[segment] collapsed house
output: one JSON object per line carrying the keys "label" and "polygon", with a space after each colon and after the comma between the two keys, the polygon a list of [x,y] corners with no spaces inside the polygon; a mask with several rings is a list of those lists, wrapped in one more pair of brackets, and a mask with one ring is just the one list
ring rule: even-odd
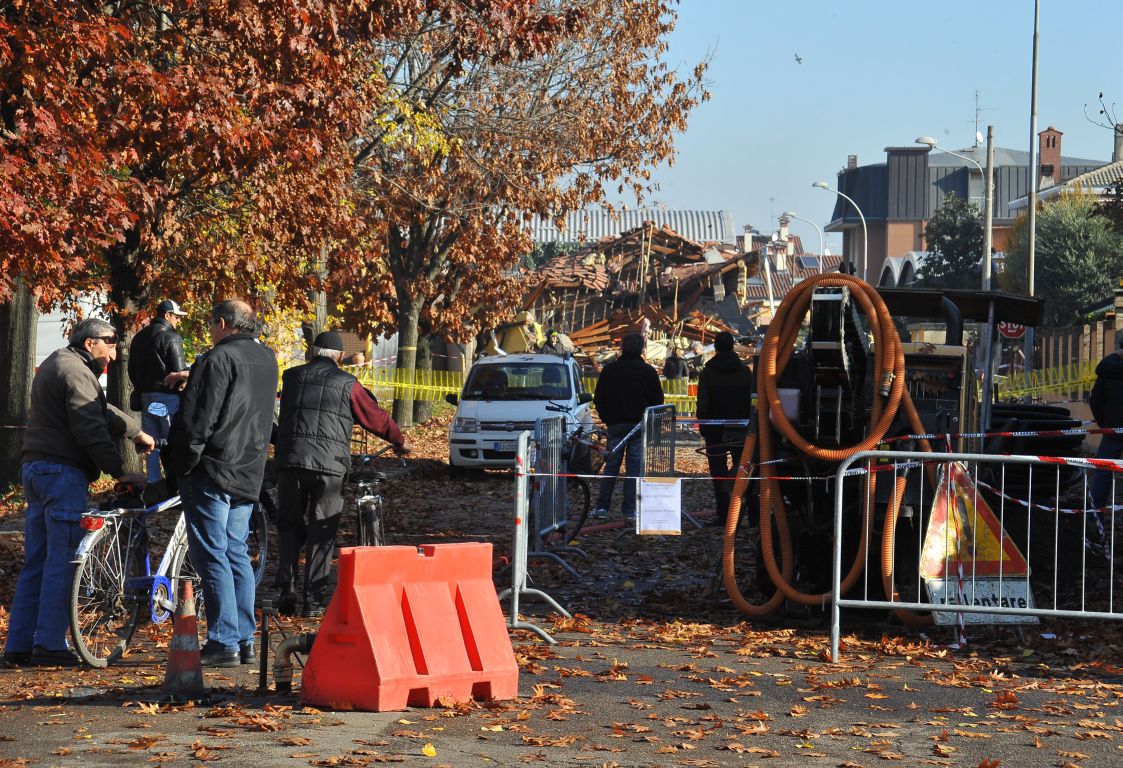
{"label": "collapsed house", "polygon": [[646,332],[649,339],[648,361],[660,363],[669,344],[686,345],[693,341],[710,344],[715,334],[724,330],[740,336],[756,336],[752,306],[745,303],[748,283],[757,276],[757,255],[730,244],[703,243],[684,238],[668,226],[646,221],[643,225],[556,256],[525,277],[532,286],[523,300],[523,310],[531,313],[543,326],[556,328],[569,335],[578,356],[587,356],[592,363],[611,352],[627,332]]}

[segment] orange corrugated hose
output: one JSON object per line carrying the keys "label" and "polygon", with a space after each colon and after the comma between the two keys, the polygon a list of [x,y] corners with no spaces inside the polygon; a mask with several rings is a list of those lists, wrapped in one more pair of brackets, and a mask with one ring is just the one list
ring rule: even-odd
{"label": "orange corrugated hose", "polygon": [[[732,494],[723,542],[723,580],[733,603],[746,615],[760,617],[774,612],[785,598],[807,605],[826,605],[831,593],[809,594],[795,589],[790,582],[794,562],[793,547],[778,481],[773,479],[771,424],[805,455],[824,461],[839,462],[858,452],[872,449],[883,440],[903,402],[910,425],[918,434],[925,431],[904,384],[904,358],[898,334],[884,301],[872,286],[853,275],[831,274],[806,279],[795,286],[782,301],[770,325],[757,367],[757,430],[746,437]],[[815,287],[846,287],[868,319],[874,339],[874,369],[882,377],[874,395],[867,438],[851,447],[835,449],[822,448],[804,439],[783,413],[776,385],[794,350],[797,336],[810,304]],[[740,514],[741,501],[758,447],[760,460],[760,534],[766,569],[778,591],[764,604],[754,604],[745,599],[737,585],[734,561],[736,531]],[[894,540],[896,521],[904,491],[904,478],[898,478],[885,520],[881,557],[884,592],[897,600],[893,585]],[[843,592],[850,590],[862,572],[872,519],[875,476],[870,475],[857,554],[840,586]],[[920,626],[931,623],[931,618],[899,609],[897,613],[907,624]],[[775,520],[780,547],[780,565],[776,563],[771,520]],[[922,441],[923,450],[932,451],[927,441]],[[887,386],[888,396],[878,396]]]}

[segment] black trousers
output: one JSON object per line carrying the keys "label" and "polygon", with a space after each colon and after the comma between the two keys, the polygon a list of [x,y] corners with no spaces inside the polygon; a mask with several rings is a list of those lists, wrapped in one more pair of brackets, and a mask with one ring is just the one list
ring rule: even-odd
{"label": "black trousers", "polygon": [[279,469],[278,474],[278,502],[277,523],[279,535],[279,566],[276,583],[283,592],[297,592],[295,588],[301,547],[307,550],[302,592],[304,601],[322,606],[330,595],[329,585],[332,559],[343,506],[342,491],[343,477],[324,474],[302,469]]}
{"label": "black trousers", "polygon": [[725,478],[733,478],[736,474],[736,470],[746,436],[746,428],[726,428],[719,426],[709,426],[702,429],[702,433],[706,446],[706,454],[714,490],[717,519],[724,522],[729,508],[734,480]]}

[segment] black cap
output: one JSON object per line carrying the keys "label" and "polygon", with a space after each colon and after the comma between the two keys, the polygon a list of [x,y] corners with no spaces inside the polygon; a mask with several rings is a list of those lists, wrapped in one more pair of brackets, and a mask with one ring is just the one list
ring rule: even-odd
{"label": "black cap", "polygon": [[177,316],[186,316],[188,313],[182,310],[179,304],[173,300],[167,299],[169,300],[164,300],[156,307],[156,317],[162,317],[169,312]]}
{"label": "black cap", "polygon": [[317,335],[313,341],[313,346],[326,350],[344,351],[343,337],[338,331],[324,331]]}
{"label": "black cap", "polygon": [[716,334],[714,341],[714,346],[717,351],[732,351],[734,347],[734,336],[728,332],[723,331]]}

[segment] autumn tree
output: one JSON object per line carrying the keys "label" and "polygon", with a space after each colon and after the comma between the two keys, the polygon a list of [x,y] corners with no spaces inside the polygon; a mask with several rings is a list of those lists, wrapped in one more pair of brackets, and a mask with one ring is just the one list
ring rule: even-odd
{"label": "autumn tree", "polygon": [[[1080,321],[1079,311],[1082,307],[1111,296],[1114,288],[1123,276],[1123,237],[1112,229],[1109,220],[1096,214],[1096,203],[1091,197],[1079,193],[1066,195],[1041,207],[1036,220],[1035,269],[1035,294],[1046,300],[1044,323],[1060,327]],[[1028,254],[1027,230],[1022,216],[1012,229],[1007,249],[1003,278],[1003,289],[1023,294]]]}
{"label": "autumn tree", "polygon": [[[429,13],[389,40],[381,57],[381,71],[396,98],[385,101],[396,113],[376,116],[356,146],[356,182],[367,219],[379,237],[369,239],[363,260],[337,261],[334,280],[356,294],[355,320],[374,330],[395,326],[399,334],[398,368],[415,369],[426,327],[460,340],[505,317],[524,288],[507,273],[531,247],[526,223],[535,214],[561,221],[566,213],[623,192],[641,199],[654,166],[673,157],[673,134],[684,129],[688,113],[703,98],[702,65],[682,76],[666,64],[667,36],[676,21],[672,3],[661,0],[549,0],[535,5],[562,33],[537,39],[532,26],[526,39],[498,27],[490,31],[497,44],[515,46],[519,40],[539,41],[507,56],[482,57],[461,65],[453,57],[460,19],[444,22]],[[404,425],[413,421],[409,397],[395,400],[394,417]],[[378,317],[386,303],[392,318]]]}
{"label": "autumn tree", "polygon": [[360,55],[391,26],[407,24],[428,5],[422,0],[388,0],[382,3],[180,0],[160,4],[17,1],[5,4],[0,55],[5,132],[0,159],[0,242],[0,276],[21,275],[43,306],[64,303],[86,292],[104,296],[122,341],[119,360],[110,370],[110,399],[126,403],[125,359],[136,316],[163,294],[205,306],[227,294],[268,295],[277,303],[300,303],[317,281],[307,265],[328,240],[352,236],[358,221],[347,199],[351,180],[350,138],[360,132],[367,107],[383,90],[381,81],[368,79]]}

